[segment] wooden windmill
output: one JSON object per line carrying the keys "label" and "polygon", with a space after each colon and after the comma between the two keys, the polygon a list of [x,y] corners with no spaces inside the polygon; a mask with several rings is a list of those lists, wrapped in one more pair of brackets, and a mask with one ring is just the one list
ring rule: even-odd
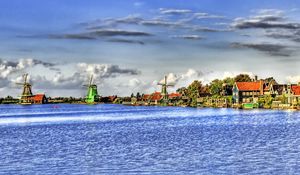
{"label": "wooden windmill", "polygon": [[160,83],[157,84],[162,86],[161,92],[163,104],[167,105],[169,101],[169,99],[167,89],[168,87],[172,87],[175,85],[169,84],[167,82],[167,76],[164,77],[164,82],[162,83],[158,82]]}
{"label": "wooden windmill", "polygon": [[96,102],[99,96],[98,93],[97,89],[97,85],[93,84],[93,75],[91,75],[89,82],[89,84],[85,85],[82,86],[88,87],[87,96],[86,94],[85,102],[89,104],[92,104]]}
{"label": "wooden windmill", "polygon": [[22,83],[16,83],[17,85],[21,85],[23,86],[23,90],[21,95],[20,102],[22,104],[32,104],[32,98],[33,96],[31,88],[31,84],[30,84],[27,82],[28,78],[28,74],[24,74],[23,76],[24,82]]}

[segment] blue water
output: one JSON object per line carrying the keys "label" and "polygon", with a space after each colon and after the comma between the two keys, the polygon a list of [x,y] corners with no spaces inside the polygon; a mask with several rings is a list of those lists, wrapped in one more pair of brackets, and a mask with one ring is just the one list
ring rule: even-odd
{"label": "blue water", "polygon": [[299,174],[300,170],[300,112],[261,110],[255,110],[247,111],[231,109],[202,109],[171,107],[139,107],[116,105],[63,105],[37,105],[29,106],[7,105],[0,105],[0,174],[149,174]]}

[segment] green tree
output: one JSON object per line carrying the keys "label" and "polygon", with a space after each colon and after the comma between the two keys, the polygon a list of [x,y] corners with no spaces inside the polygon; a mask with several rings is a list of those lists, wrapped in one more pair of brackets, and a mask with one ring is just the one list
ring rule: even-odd
{"label": "green tree", "polygon": [[240,74],[238,75],[234,78],[235,83],[236,82],[251,82],[252,80],[248,74]]}
{"label": "green tree", "polygon": [[235,79],[233,78],[228,77],[224,79],[223,82],[224,83],[225,83],[230,86],[233,86],[235,82]]}
{"label": "green tree", "polygon": [[135,97],[134,96],[133,92],[131,95],[131,98]]}
{"label": "green tree", "polygon": [[183,95],[187,95],[187,88],[185,87],[180,87],[182,88],[179,88],[175,91],[178,93]]}
{"label": "green tree", "polygon": [[209,86],[209,90],[212,95],[219,95],[222,90],[223,81],[218,79],[216,79],[212,81]]}
{"label": "green tree", "polygon": [[190,106],[195,107],[197,106],[197,98],[199,97],[199,93],[202,87],[202,85],[201,81],[196,80],[190,84],[187,88],[187,96],[190,98],[191,102],[190,101]]}
{"label": "green tree", "polygon": [[265,95],[264,98],[264,108],[271,108],[271,107],[273,100],[272,96],[270,95]]}

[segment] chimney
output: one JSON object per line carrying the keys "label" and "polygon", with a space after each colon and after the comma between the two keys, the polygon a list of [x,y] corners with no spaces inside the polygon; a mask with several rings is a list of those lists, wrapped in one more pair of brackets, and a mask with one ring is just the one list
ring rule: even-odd
{"label": "chimney", "polygon": [[260,95],[264,95],[264,81],[263,80],[259,80],[260,86]]}

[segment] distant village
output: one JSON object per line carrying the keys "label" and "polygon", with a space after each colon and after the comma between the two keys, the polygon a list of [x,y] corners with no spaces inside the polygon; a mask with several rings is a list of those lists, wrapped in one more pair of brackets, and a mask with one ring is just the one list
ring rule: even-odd
{"label": "distant village", "polygon": [[105,97],[100,96],[98,93],[97,85],[93,83],[93,77],[91,76],[88,84],[86,85],[87,89],[87,96],[79,98],[69,97],[48,97],[44,94],[33,94],[31,85],[27,79],[28,74],[24,74],[24,83],[17,83],[23,87],[20,98],[16,99],[10,96],[0,99],[0,104],[16,104],[29,105],[33,104],[60,103],[92,104],[107,103],[141,106],[154,106],[152,105],[162,106],[202,107],[233,108],[248,109],[258,108],[273,109],[300,109],[300,84],[278,84],[276,80],[272,77],[260,79],[256,76],[253,78],[246,74],[240,74],[233,78],[226,78],[222,80],[216,79],[205,85],[200,81],[196,80],[186,87],[181,87],[176,90],[176,92],[168,92],[168,87],[175,86],[167,82],[167,77],[165,77],[163,82],[156,85],[161,86],[161,92],[154,92],[150,94],[143,94],[139,93],[126,97],[111,96]]}

